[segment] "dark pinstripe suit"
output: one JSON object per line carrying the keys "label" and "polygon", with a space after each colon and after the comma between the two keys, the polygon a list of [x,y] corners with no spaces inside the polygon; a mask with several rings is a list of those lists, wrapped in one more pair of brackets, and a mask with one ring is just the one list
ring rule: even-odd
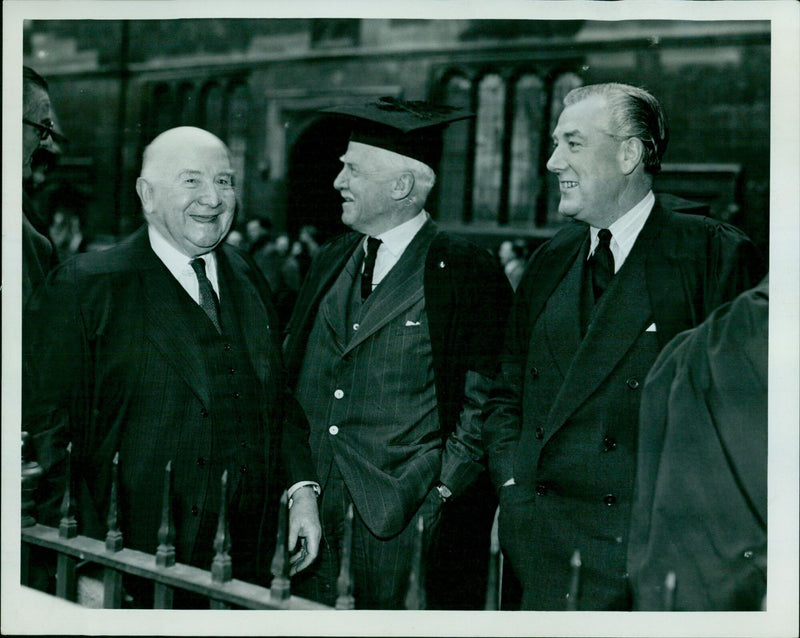
{"label": "dark pinstripe suit", "polygon": [[[256,556],[260,543],[272,543],[272,516],[264,517],[277,503],[276,485],[277,457],[285,402],[281,357],[274,333],[269,291],[257,268],[240,253],[223,244],[217,250],[223,334],[219,335],[206,316],[153,253],[145,227],[109,251],[78,256],[59,267],[32,298],[25,318],[23,406],[23,427],[34,435],[42,463],[55,477],[66,439],[72,440],[82,531],[92,535],[104,534],[108,498],[110,461],[119,449],[121,525],[127,546],[153,552],[157,545],[164,466],[171,458],[177,559],[207,568],[212,554],[210,542],[219,505],[219,480],[223,470],[228,469],[234,574],[257,579],[257,569],[268,566],[269,555],[259,562]],[[289,481],[314,478],[303,425],[289,420],[283,435],[285,469]],[[57,517],[44,510],[44,521],[53,523]]]}
{"label": "dark pinstripe suit", "polygon": [[[510,295],[508,284],[487,253],[439,233],[430,220],[418,233],[401,258],[363,306],[353,299],[362,236],[352,235],[324,247],[310,273],[292,319],[286,344],[287,364],[311,426],[311,447],[319,478],[341,477],[363,525],[371,536],[390,544],[402,536],[422,504],[436,520],[436,494],[432,488],[439,479],[458,494],[479,474],[480,443],[468,429],[474,425],[468,418],[456,423],[474,378],[488,377],[493,369],[494,357],[485,353],[493,335],[502,329],[496,318],[504,315]],[[402,605],[410,560],[411,543],[399,541],[396,551],[389,553],[385,543],[380,559],[365,568],[377,577],[361,583],[361,604],[386,607]],[[458,427],[457,436],[475,446],[472,450],[445,447],[446,436]],[[324,488],[322,510],[325,529],[326,495]],[[379,581],[378,593],[369,583]]]}

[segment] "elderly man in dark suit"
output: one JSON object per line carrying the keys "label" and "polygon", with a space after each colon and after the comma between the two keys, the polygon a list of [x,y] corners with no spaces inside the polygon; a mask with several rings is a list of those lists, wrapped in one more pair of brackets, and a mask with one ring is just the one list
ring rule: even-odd
{"label": "elderly man in dark suit", "polygon": [[[618,83],[581,87],[569,93],[553,134],[554,149],[547,165],[558,177],[561,194],[559,212],[574,221],[542,246],[533,257],[518,289],[502,353],[501,370],[487,405],[483,431],[493,481],[500,495],[500,541],[523,588],[523,609],[562,610],[569,606],[590,610],[631,609],[626,554],[635,470],[640,388],[660,349],[677,333],[700,323],[713,309],[760,279],[764,275],[751,242],[737,229],[702,216],[680,214],[674,200],[654,196],[651,187],[667,142],[666,124],[658,101],[644,90]],[[580,580],[571,580],[571,559],[577,549],[581,555]]]}
{"label": "elderly man in dark suit", "polygon": [[[220,477],[227,470],[234,577],[265,583],[280,487],[295,486],[290,513],[290,546],[301,536],[303,549],[295,554],[294,571],[305,568],[316,556],[320,533],[315,494],[304,482],[315,480],[307,440],[307,424],[286,395],[280,348],[268,286],[251,259],[222,242],[233,220],[235,205],[234,177],[228,150],[218,138],[200,128],[182,127],[163,132],[146,148],[137,188],[147,225],[108,251],[79,255],[56,269],[31,299],[25,318],[23,404],[23,427],[33,435],[42,464],[51,476],[57,474],[67,440],[72,441],[72,464],[82,533],[103,536],[109,496],[109,472],[113,456],[119,452],[121,526],[128,547],[153,552],[160,523],[164,468],[171,460],[177,561],[209,568],[220,503]],[[42,522],[55,524],[58,514],[44,507]],[[281,457],[284,485],[275,480]],[[56,489],[50,504],[59,499]]]}
{"label": "elderly man in dark suit", "polygon": [[[342,221],[355,231],[322,246],[310,269],[290,323],[285,348],[291,384],[310,421],[312,454],[322,486],[321,509],[324,543],[308,589],[311,596],[329,604],[335,598],[344,516],[351,502],[355,513],[353,540],[354,595],[358,608],[402,609],[408,585],[418,519],[421,515],[426,530],[422,552],[426,554],[442,515],[442,502],[463,492],[482,470],[479,415],[495,367],[496,345],[512,294],[503,274],[488,252],[440,231],[423,207],[435,178],[432,168],[441,127],[464,116],[445,107],[383,99],[331,110],[352,118],[353,132],[334,186],[343,196]],[[466,582],[476,574],[452,574]],[[444,541],[457,546],[463,535]]]}

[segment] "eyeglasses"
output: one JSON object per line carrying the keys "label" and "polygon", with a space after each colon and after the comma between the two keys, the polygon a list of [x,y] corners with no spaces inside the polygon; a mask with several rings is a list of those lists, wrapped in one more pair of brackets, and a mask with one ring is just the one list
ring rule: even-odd
{"label": "eyeglasses", "polygon": [[46,119],[42,123],[38,123],[25,118],[22,119],[24,124],[31,126],[36,129],[40,141],[45,141],[48,137],[52,137],[53,140],[57,142],[66,142],[67,138],[54,130],[54,122],[50,119]]}

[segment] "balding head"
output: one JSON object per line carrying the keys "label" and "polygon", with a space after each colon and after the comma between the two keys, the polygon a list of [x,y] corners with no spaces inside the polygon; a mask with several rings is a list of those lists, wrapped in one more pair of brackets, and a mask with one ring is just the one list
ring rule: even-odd
{"label": "balding head", "polygon": [[230,160],[228,149],[220,139],[208,131],[195,127],[183,126],[164,131],[152,140],[150,144],[145,148],[142,161],[141,176],[150,179],[156,178],[163,173],[165,167],[179,163],[189,149],[221,149]]}
{"label": "balding head", "polygon": [[210,252],[223,240],[232,223],[235,209],[234,177],[228,149],[220,139],[207,131],[193,127],[178,127],[164,132],[155,138],[144,152],[141,172],[136,185],[146,220],[175,247],[190,258]]}

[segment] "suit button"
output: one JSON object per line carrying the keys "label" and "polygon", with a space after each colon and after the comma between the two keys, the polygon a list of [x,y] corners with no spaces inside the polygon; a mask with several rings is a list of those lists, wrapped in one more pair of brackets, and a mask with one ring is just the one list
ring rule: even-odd
{"label": "suit button", "polygon": [[240,394],[239,392],[233,392],[232,396],[236,399],[239,399],[241,395]]}
{"label": "suit button", "polygon": [[538,378],[539,374],[539,372],[538,368],[534,366],[530,369],[530,373],[533,378]]}
{"label": "suit button", "polygon": [[229,343],[225,343],[223,347],[225,351],[229,351],[231,350],[231,346]]}
{"label": "suit button", "polygon": [[617,446],[616,440],[613,437],[607,436],[603,440],[603,451],[608,452],[614,450]]}
{"label": "suit button", "polygon": [[247,447],[247,443],[246,441],[242,441],[241,440],[240,445],[242,448],[246,448]]}
{"label": "suit button", "polygon": [[336,389],[334,392],[334,397],[337,399],[342,399],[344,396],[344,392],[340,389]]}
{"label": "suit button", "polygon": [[542,427],[537,427],[535,430],[535,438],[542,440],[544,435],[544,431]]}
{"label": "suit button", "polygon": [[195,505],[191,507],[191,511],[192,515],[197,516],[199,513],[199,507]]}
{"label": "suit button", "polygon": [[626,382],[629,388],[633,389],[637,389],[639,386],[639,380],[635,377],[629,377]]}
{"label": "suit button", "polygon": [[616,504],[617,502],[617,498],[616,496],[612,494],[608,494],[603,499],[604,503],[608,506],[612,506]]}
{"label": "suit button", "polygon": [[234,367],[230,367],[229,370],[229,374],[233,375],[237,372],[236,371]]}
{"label": "suit button", "polygon": [[743,553],[743,558],[747,559],[748,560],[752,559],[755,553],[751,550],[745,550]]}
{"label": "suit button", "polygon": [[356,331],[359,329],[360,325],[359,323],[354,323],[352,327],[353,330]]}
{"label": "suit button", "polygon": [[244,465],[241,465],[239,469],[240,473],[244,474],[247,470],[247,466],[243,464]]}
{"label": "suit button", "polygon": [[205,418],[208,417],[208,412],[206,408],[201,408],[200,413],[201,417]]}
{"label": "suit button", "polygon": [[336,426],[334,425],[329,427],[329,433],[334,436],[338,434],[339,428]]}
{"label": "suit button", "polygon": [[545,496],[547,494],[548,490],[547,486],[541,483],[536,486],[536,494],[541,497]]}
{"label": "suit button", "polygon": [[197,465],[202,468],[205,464],[206,460],[202,457],[198,457],[197,461]]}

